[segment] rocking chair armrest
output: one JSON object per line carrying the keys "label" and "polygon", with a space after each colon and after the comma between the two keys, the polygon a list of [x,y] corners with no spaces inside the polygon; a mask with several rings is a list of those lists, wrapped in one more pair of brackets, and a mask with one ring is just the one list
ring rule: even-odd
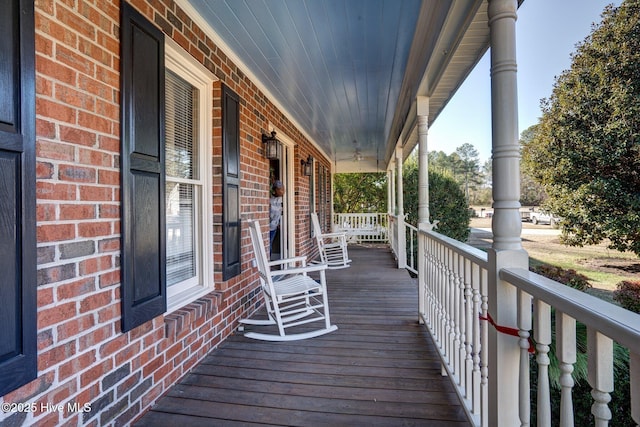
{"label": "rocking chair armrest", "polygon": [[294,263],[301,263],[306,266],[307,257],[305,256],[298,256],[296,257],[286,258],[269,261],[268,264],[270,267],[275,266]]}
{"label": "rocking chair armrest", "polygon": [[346,238],[346,232],[333,232],[331,233],[324,233],[319,235],[318,237],[323,238]]}
{"label": "rocking chair armrest", "polygon": [[318,263],[316,264],[312,264],[302,267],[297,267],[289,268],[281,270],[276,270],[270,271],[270,275],[273,276],[291,275],[307,273],[317,271],[323,271],[327,269],[328,265],[324,263]]}

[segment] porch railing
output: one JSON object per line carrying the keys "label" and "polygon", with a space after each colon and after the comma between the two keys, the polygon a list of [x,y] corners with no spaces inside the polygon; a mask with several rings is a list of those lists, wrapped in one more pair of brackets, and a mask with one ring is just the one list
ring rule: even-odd
{"label": "porch railing", "polygon": [[334,231],[343,231],[347,233],[349,241],[358,243],[369,242],[388,242],[388,215],[385,213],[338,213],[333,215],[333,224]]}
{"label": "porch railing", "polygon": [[[500,381],[518,381],[519,399],[508,398],[517,403],[521,425],[529,425],[531,415],[530,382],[530,358],[534,358],[537,365],[537,426],[551,426],[551,418],[549,369],[550,358],[557,357],[560,370],[561,398],[560,413],[560,426],[573,426],[572,394],[574,382],[571,376],[579,349],[576,337],[576,321],[586,325],[587,335],[588,380],[593,398],[592,413],[598,426],[606,426],[611,416],[609,403],[613,389],[613,342],[630,350],[630,395],[633,421],[640,424],[640,316],[604,301],[528,271],[519,269],[501,269],[499,278],[517,291],[517,324],[500,331],[515,335],[512,346],[520,355],[519,378]],[[437,233],[421,230],[418,234],[423,249],[424,271],[420,276],[421,316],[441,355],[443,368],[450,377],[466,407],[470,418],[477,426],[489,426],[489,409],[488,383],[504,376],[489,372],[489,330],[493,321],[488,311],[489,277],[499,277],[491,274],[486,253]],[[555,327],[552,319],[555,314]]]}

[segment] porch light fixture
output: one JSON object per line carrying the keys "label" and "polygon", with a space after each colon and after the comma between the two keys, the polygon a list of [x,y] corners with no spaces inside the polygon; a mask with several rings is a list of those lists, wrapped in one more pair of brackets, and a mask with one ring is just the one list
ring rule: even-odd
{"label": "porch light fixture", "polygon": [[264,133],[262,135],[262,140],[264,147],[264,154],[267,159],[279,159],[279,151],[281,142],[276,138],[276,132],[272,131],[270,136]]}
{"label": "porch light fixture", "polygon": [[306,161],[301,159],[301,163],[303,171],[303,175],[306,176],[312,176],[313,172],[313,158],[309,155]]}

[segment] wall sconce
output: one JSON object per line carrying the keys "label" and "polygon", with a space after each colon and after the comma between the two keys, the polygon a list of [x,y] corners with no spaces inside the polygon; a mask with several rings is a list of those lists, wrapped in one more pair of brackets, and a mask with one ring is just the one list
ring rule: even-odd
{"label": "wall sconce", "polygon": [[313,172],[313,158],[309,155],[306,161],[305,160],[301,160],[301,164],[303,169],[303,175],[306,176],[312,176]]}
{"label": "wall sconce", "polygon": [[272,131],[270,136],[264,133],[262,135],[262,141],[264,145],[264,154],[267,159],[279,159],[279,154],[280,146],[281,142],[276,138],[276,132]]}

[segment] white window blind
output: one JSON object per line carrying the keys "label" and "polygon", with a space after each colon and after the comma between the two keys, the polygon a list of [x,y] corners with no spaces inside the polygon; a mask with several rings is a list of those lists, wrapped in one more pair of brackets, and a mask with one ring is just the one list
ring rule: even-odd
{"label": "white window blind", "polygon": [[166,115],[165,120],[166,144],[165,148],[166,164],[166,187],[167,255],[167,286],[175,286],[200,284],[201,268],[198,261],[201,248],[201,231],[200,204],[202,189],[199,166],[198,116],[199,96],[198,89],[168,69],[166,75]]}

